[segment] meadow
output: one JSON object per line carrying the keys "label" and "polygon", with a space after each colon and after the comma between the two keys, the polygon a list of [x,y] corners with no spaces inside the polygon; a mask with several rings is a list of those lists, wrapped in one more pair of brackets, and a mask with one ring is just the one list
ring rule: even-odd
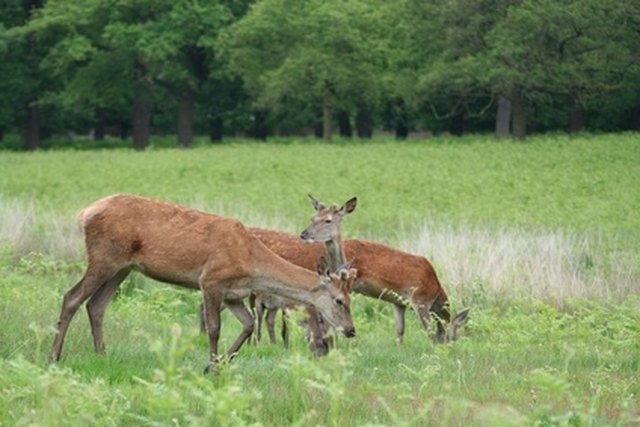
{"label": "meadow", "polygon": [[[464,425],[637,425],[640,421],[640,223],[640,134],[542,135],[517,143],[479,136],[406,140],[339,141],[329,146],[313,140],[285,139],[262,143],[237,139],[215,146],[201,141],[191,150],[170,149],[168,139],[157,138],[149,151],[135,152],[107,142],[96,148],[83,141],[70,141],[61,148],[28,153],[0,149],[0,373],[0,425]],[[86,313],[80,309],[71,325],[60,363],[46,363],[63,294],[81,277],[84,266],[83,243],[75,221],[75,213],[94,200],[119,191],[145,195],[236,217],[248,224],[300,232],[313,214],[307,192],[328,203],[342,203],[355,194],[359,199],[357,210],[343,221],[343,235],[377,240],[431,259],[456,311],[471,306],[471,317],[457,342],[435,346],[408,311],[404,346],[396,346],[390,305],[354,295],[353,314],[357,337],[338,340],[338,348],[324,359],[312,358],[300,329],[292,324],[291,349],[266,342],[243,347],[237,358],[214,375],[201,374],[207,359],[207,339],[197,332],[199,295],[132,274],[108,309],[105,321],[106,358],[94,354]],[[223,315],[221,349],[229,346],[239,330],[239,323],[226,311]]]}

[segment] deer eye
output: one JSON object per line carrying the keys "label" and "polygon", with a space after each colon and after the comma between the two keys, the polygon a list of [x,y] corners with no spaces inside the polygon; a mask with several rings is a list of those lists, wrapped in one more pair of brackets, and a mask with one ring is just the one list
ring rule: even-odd
{"label": "deer eye", "polygon": [[338,298],[336,298],[335,301],[336,304],[340,306],[341,306],[345,303],[344,302],[342,299]]}
{"label": "deer eye", "polygon": [[326,219],[324,222],[328,224],[332,222],[332,220],[330,219]]}

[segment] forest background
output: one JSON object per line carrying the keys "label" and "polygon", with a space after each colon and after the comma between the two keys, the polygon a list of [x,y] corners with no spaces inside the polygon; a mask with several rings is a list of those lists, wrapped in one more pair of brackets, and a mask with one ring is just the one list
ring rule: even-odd
{"label": "forest background", "polygon": [[318,135],[330,142],[335,129],[342,136],[368,138],[375,132],[387,132],[402,138],[412,135],[487,133],[524,138],[527,134],[552,131],[615,131],[640,129],[640,5],[632,0],[458,0],[445,2],[406,0],[390,2],[379,0],[199,0],[77,0],[4,0],[0,5],[0,146],[33,150],[55,136],[89,136],[101,141],[105,136],[132,137],[135,149],[147,148],[152,134],[177,134],[177,146],[191,146],[194,135],[208,135],[213,142],[228,136],[253,136]]}

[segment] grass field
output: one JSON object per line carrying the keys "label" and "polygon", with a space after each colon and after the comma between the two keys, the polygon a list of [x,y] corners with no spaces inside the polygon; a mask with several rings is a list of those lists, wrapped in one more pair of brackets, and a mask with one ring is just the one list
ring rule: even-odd
{"label": "grass field", "polygon": [[[490,425],[636,425],[640,423],[640,194],[640,134],[615,135],[541,136],[520,144],[484,138],[356,142],[339,141],[331,147],[312,140],[280,140],[268,144],[237,140],[212,147],[200,141],[192,151],[166,148],[162,138],[143,154],[122,148],[68,149],[24,153],[0,151],[0,350],[0,425]],[[390,305],[355,295],[353,313],[358,337],[338,340],[338,349],[319,361],[310,356],[300,330],[294,326],[290,350],[267,343],[243,347],[238,357],[215,376],[202,376],[207,350],[207,340],[198,334],[197,308],[200,295],[132,275],[109,308],[104,326],[108,357],[94,355],[86,314],[79,312],[71,326],[61,362],[52,366],[46,362],[62,297],[83,273],[83,249],[75,221],[75,213],[97,198],[117,192],[133,192],[237,217],[248,224],[300,232],[313,212],[305,194],[310,193],[328,203],[340,203],[357,194],[359,208],[342,223],[344,236],[372,238],[431,259],[455,308],[472,307],[471,318],[458,342],[434,346],[409,312],[404,346],[395,346]],[[239,330],[239,322],[224,312],[221,348],[228,347]]]}

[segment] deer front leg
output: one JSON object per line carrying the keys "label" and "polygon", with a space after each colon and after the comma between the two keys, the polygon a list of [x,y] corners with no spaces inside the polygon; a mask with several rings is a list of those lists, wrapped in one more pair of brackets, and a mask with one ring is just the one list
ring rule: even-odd
{"label": "deer front leg", "polygon": [[204,310],[204,321],[206,325],[206,331],[209,337],[210,352],[209,353],[210,360],[205,369],[205,373],[209,373],[218,361],[218,343],[220,331],[220,315],[222,303],[222,296],[211,286],[207,287],[201,286],[203,294]]}
{"label": "deer front leg", "polygon": [[271,344],[275,344],[277,342],[276,338],[275,329],[275,325],[278,308],[267,308],[267,313],[266,318],[267,328]]}
{"label": "deer front leg", "polygon": [[406,306],[404,305],[393,303],[394,311],[394,315],[396,334],[396,340],[397,344],[401,345],[403,343],[403,339],[405,327],[405,316]]}

